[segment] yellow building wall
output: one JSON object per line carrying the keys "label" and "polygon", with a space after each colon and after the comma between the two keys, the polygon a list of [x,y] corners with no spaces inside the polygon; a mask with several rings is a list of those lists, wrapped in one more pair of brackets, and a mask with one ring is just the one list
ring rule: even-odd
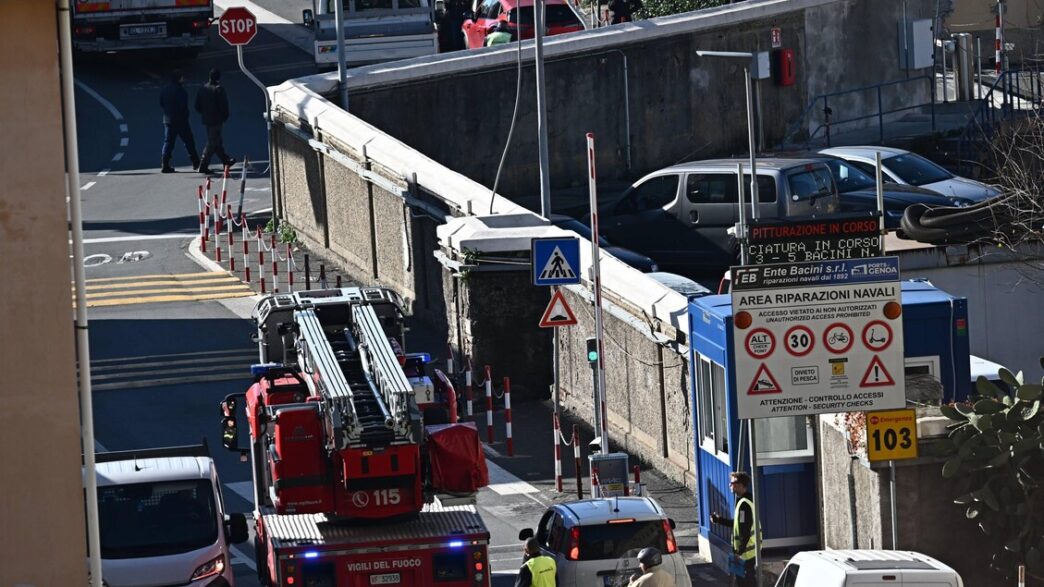
{"label": "yellow building wall", "polygon": [[86,544],[81,469],[80,425],[75,372],[73,323],[64,162],[55,1],[36,0],[3,0],[0,4],[0,127],[5,143],[0,149],[0,346],[4,375],[0,380],[0,586],[30,585],[38,587],[86,585]]}

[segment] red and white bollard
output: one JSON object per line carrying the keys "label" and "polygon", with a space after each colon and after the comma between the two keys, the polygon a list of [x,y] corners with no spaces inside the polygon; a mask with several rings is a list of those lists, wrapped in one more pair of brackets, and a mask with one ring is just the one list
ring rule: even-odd
{"label": "red and white bollard", "polygon": [[292,248],[289,242],[286,246],[287,262],[288,286],[288,290],[291,294],[294,290],[294,274],[293,267]]}
{"label": "red and white bollard", "polygon": [[227,243],[229,263],[229,268],[230,272],[234,273],[236,272],[235,261],[235,256],[233,251],[234,247],[234,236],[233,219],[230,204],[227,210],[227,216],[228,220],[226,224],[227,228]]}
{"label": "red and white bollard", "polygon": [[454,372],[454,360],[452,346],[447,343],[447,353],[448,351],[446,362],[447,373],[451,376]]}
{"label": "red and white bollard", "polygon": [[575,471],[577,494],[577,498],[583,500],[582,470],[582,463],[581,458],[579,428],[577,424],[574,424],[572,431],[572,439],[574,451]]}
{"label": "red and white bollard", "polygon": [[209,201],[205,202],[203,230],[201,241],[201,253],[207,253],[207,242],[209,238],[210,205]]}
{"label": "red and white bollard", "polygon": [[473,417],[473,397],[472,374],[472,366],[471,366],[470,357],[467,362],[467,368],[465,372],[465,381],[467,409],[467,415],[469,418]]}
{"label": "red and white bollard", "polygon": [[555,460],[554,466],[556,490],[560,494],[563,490],[563,484],[561,460],[561,440],[559,415],[557,411],[553,413],[554,456]]}
{"label": "red and white bollard", "polygon": [[251,271],[249,261],[249,241],[245,216],[242,219],[242,228],[243,232],[241,236],[243,244],[243,251],[242,249],[243,257],[244,279],[247,284],[251,284]]}
{"label": "red and white bollard", "polygon": [[275,233],[270,236],[270,248],[272,255],[272,289],[273,293],[279,293],[278,270],[278,253]]}
{"label": "red and white bollard", "polygon": [[485,380],[486,402],[487,436],[488,442],[491,443],[494,441],[493,423],[493,401],[491,375],[491,367],[487,364],[485,367]]}
{"label": "red and white bollard", "polygon": [[201,238],[203,237],[204,223],[204,209],[203,186],[201,185],[197,187],[198,203],[198,213],[199,233]]}
{"label": "red and white bollard", "polygon": [[257,230],[258,252],[258,269],[260,285],[260,292],[263,294],[267,293],[266,288],[264,269],[264,246],[261,237],[261,232],[260,227]]}
{"label": "red and white bollard", "polygon": [[509,377],[504,377],[503,381],[504,389],[504,406],[506,429],[506,440],[508,457],[513,456],[512,414],[511,409],[511,402],[510,381]]}

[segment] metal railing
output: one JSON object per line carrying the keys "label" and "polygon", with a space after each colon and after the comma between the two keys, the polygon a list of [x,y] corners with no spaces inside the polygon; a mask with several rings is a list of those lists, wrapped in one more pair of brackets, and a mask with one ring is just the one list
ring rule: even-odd
{"label": "metal railing", "polygon": [[[826,120],[811,131],[805,141],[805,147],[810,149],[813,142],[821,132],[825,135],[826,147],[832,146],[832,129],[838,126],[876,118],[878,122],[879,142],[883,144],[885,135],[885,116],[904,111],[918,109],[929,105],[931,116],[931,130],[935,132],[935,85],[933,77],[928,74],[914,77],[828,93],[816,96],[810,103],[799,119],[796,126],[784,140],[784,144],[792,144],[791,140],[805,128],[812,112],[819,107]],[[918,82],[928,83],[931,96],[929,102],[884,110],[884,89],[905,84],[914,84]],[[877,112],[844,118],[833,118],[834,114],[830,106],[832,98],[836,102],[840,98],[863,92],[876,92]]]}
{"label": "metal railing", "polygon": [[1044,71],[1038,63],[1032,66],[1005,71],[989,85],[985,95],[977,100],[978,104],[971,117],[959,136],[957,149],[958,171],[963,174],[978,158],[979,150],[992,139],[994,131],[999,124],[1036,112],[1044,105]]}

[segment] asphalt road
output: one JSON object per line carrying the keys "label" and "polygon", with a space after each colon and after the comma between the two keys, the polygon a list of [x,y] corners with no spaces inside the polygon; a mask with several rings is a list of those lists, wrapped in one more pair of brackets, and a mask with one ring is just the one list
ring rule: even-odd
{"label": "asphalt road", "polygon": [[[184,147],[177,145],[174,161],[179,173],[159,174],[162,127],[157,95],[172,70],[183,69],[191,99],[211,68],[220,68],[233,113],[224,131],[226,148],[236,159],[250,158],[244,182],[244,210],[255,218],[263,218],[271,206],[263,94],[238,68],[235,52],[212,32],[210,44],[196,60],[180,60],[166,53],[98,56],[76,62],[76,100],[84,223],[90,345],[96,439],[101,451],[196,443],[207,437],[225,487],[225,499],[230,511],[251,511],[249,467],[221,448],[216,403],[227,394],[242,392],[249,383],[249,367],[256,357],[249,314],[257,298],[237,280],[200,264],[188,255],[191,239],[198,234],[198,189],[204,178],[190,169]],[[515,429],[527,431],[516,439],[516,457],[503,457],[503,440],[490,446],[491,485],[479,494],[479,508],[492,534],[490,557],[496,587],[511,585],[521,560],[517,531],[535,525],[546,506],[572,497],[554,492],[549,413],[543,404],[516,406]],[[244,52],[244,61],[266,86],[316,71],[310,56],[264,28]],[[723,584],[719,575],[700,562],[694,546],[694,496],[648,472],[645,481],[679,524],[679,540],[697,584]],[[237,545],[233,565],[240,586],[257,586],[252,543]],[[436,337],[417,327],[411,333],[410,348],[442,348]],[[301,12],[294,4],[266,0],[261,3],[288,19]],[[243,166],[239,162],[227,189],[235,205]],[[202,149],[205,129],[193,118],[197,148]],[[212,193],[222,189],[220,176],[213,176]],[[572,479],[572,464],[567,458],[565,474]],[[504,428],[498,416],[498,438]]]}

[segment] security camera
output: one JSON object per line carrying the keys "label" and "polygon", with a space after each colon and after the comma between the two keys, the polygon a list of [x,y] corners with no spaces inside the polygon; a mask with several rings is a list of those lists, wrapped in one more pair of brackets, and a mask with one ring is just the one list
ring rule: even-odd
{"label": "security camera", "polygon": [[588,446],[590,454],[599,454],[601,451],[601,437],[599,436],[594,438],[589,442]]}

